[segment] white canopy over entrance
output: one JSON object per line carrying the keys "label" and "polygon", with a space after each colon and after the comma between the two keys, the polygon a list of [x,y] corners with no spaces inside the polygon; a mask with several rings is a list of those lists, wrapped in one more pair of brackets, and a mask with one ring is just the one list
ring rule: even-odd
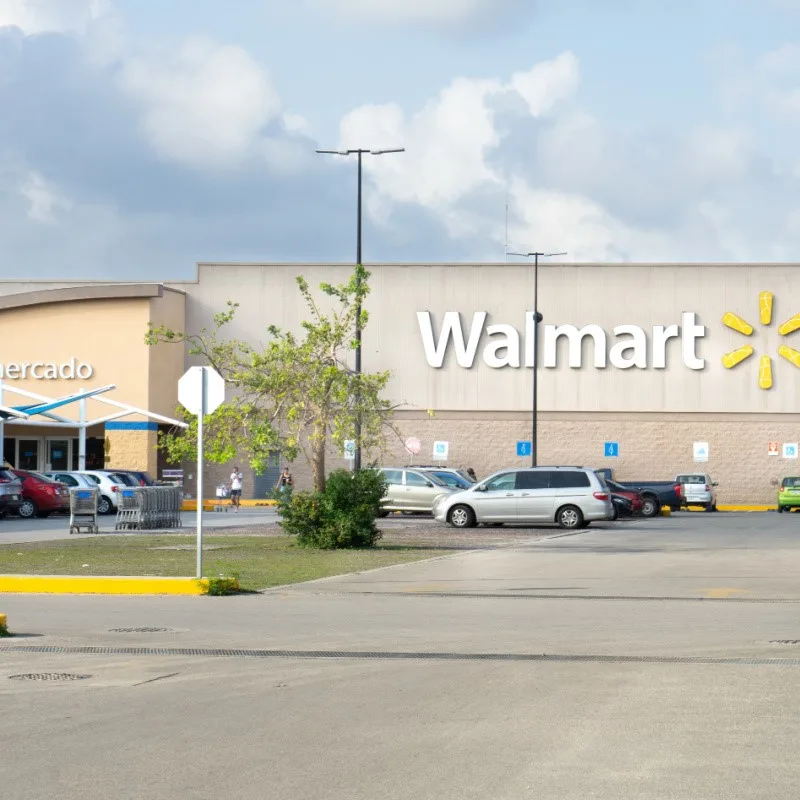
{"label": "white canopy over entrance", "polygon": [[[185,429],[189,426],[184,422],[105,397],[107,393],[117,388],[114,384],[57,398],[49,397],[23,389],[0,380],[0,443],[5,439],[5,422],[12,422],[16,426],[31,428],[61,428],[77,430],[79,446],[78,470],[86,470],[86,450],[87,428],[132,416],[138,416]],[[90,420],[87,415],[87,400],[90,398],[115,410]],[[21,405],[5,406],[7,393],[34,401]],[[74,412],[77,408],[77,419],[63,415],[69,410]]]}

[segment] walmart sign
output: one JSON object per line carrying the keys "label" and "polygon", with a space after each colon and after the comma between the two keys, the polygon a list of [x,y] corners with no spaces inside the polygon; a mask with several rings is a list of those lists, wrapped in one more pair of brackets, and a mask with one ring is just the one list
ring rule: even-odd
{"label": "walmart sign", "polygon": [[[706,328],[698,323],[697,313],[684,312],[680,324],[657,325],[647,329],[634,325],[618,325],[610,332],[598,325],[591,324],[579,329],[572,325],[543,325],[543,367],[551,369],[559,367],[564,347],[569,368],[580,369],[583,365],[584,342],[589,340],[592,366],[601,369],[610,366],[620,369],[666,369],[668,361],[668,343],[672,340],[679,344],[683,365],[692,370],[703,370],[707,362],[697,354],[698,342],[706,336]],[[534,321],[532,312],[527,313],[524,335],[509,324],[487,325],[488,311],[475,312],[467,326],[461,314],[455,310],[444,313],[441,326],[436,330],[431,312],[417,312],[417,319],[427,362],[432,368],[441,369],[450,350],[453,354],[457,364],[464,369],[472,368],[479,353],[484,363],[492,369],[534,367]],[[560,354],[559,344],[565,342]]]}

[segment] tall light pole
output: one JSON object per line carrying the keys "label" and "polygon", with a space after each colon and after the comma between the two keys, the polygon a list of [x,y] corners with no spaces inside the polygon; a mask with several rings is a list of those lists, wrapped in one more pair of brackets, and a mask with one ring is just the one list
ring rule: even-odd
{"label": "tall light pole", "polygon": [[538,273],[539,259],[566,255],[566,252],[552,253],[533,252],[523,253],[514,253],[510,252],[507,254],[527,258],[534,257],[534,289],[533,302],[534,310],[533,314],[534,324],[533,378],[532,417],[532,441],[531,466],[537,466],[538,452],[538,383],[539,361],[539,324],[544,320],[538,308]]}
{"label": "tall light pole", "polygon": [[[356,261],[357,266],[362,266],[362,158],[364,154],[378,156],[388,154],[405,152],[405,148],[377,149],[368,149],[357,148],[353,149],[330,150],[318,149],[315,153],[344,156],[357,155],[357,238]],[[362,355],[361,350],[362,332],[361,321],[362,307],[359,299],[356,310],[356,321],[355,336],[356,340],[355,363],[355,372],[359,377],[362,372]],[[358,472],[361,468],[361,423],[360,418],[357,414],[355,428],[355,449],[353,465],[354,472]]]}

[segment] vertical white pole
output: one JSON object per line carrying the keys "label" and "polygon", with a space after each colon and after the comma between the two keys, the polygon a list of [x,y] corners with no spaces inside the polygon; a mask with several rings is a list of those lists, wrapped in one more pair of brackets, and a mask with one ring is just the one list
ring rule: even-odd
{"label": "vertical white pole", "polygon": [[204,458],[203,445],[204,419],[207,401],[207,373],[204,366],[201,370],[201,394],[200,413],[198,417],[198,434],[197,451],[198,455],[197,472],[197,519],[196,523],[197,531],[197,579],[202,578],[202,525],[203,503],[203,474]]}
{"label": "vertical white pole", "polygon": [[86,400],[82,398],[79,402],[80,412],[79,443],[78,466],[78,471],[84,471],[86,468],[86,442],[87,438],[86,423]]}

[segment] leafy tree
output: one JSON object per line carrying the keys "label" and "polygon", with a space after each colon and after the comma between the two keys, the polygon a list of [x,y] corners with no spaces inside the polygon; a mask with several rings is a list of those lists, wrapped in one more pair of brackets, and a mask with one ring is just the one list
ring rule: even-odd
{"label": "leafy tree", "polygon": [[[380,449],[392,425],[393,406],[380,396],[390,379],[390,372],[357,375],[347,361],[355,347],[356,316],[360,307],[362,331],[369,321],[362,304],[369,291],[369,273],[358,265],[347,283],[341,285],[321,284],[320,291],[333,301],[331,311],[325,314],[302,276],[297,278],[297,286],[308,308],[309,319],[303,322],[300,336],[270,324],[268,344],[257,347],[245,341],[225,338],[226,329],[234,320],[239,305],[229,301],[225,310],[215,314],[213,327],[191,335],[162,326],[151,326],[144,339],[148,345],[169,344],[188,347],[190,355],[199,357],[222,375],[230,391],[226,403],[205,420],[205,452],[210,461],[224,463],[238,455],[246,457],[257,472],[265,470],[271,453],[277,451],[292,462],[302,452],[311,465],[315,491],[325,490],[325,457],[328,440],[341,449],[347,439],[353,439],[357,420],[361,421],[361,443],[363,450]],[[196,419],[185,413],[190,430],[162,435],[160,444],[174,462],[196,457]]]}

